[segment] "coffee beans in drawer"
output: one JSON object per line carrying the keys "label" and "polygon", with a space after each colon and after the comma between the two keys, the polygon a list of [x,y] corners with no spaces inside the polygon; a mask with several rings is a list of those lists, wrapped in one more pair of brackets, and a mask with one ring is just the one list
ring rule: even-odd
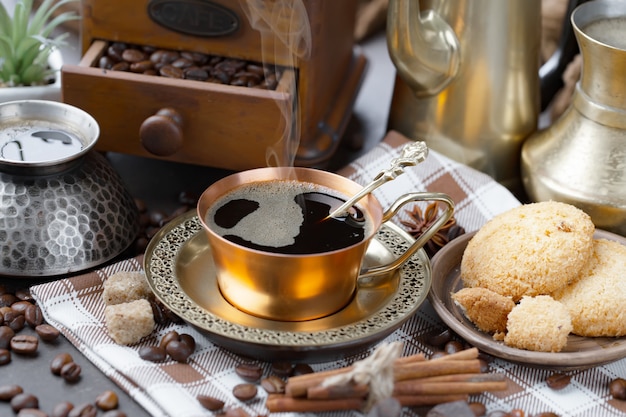
{"label": "coffee beans in drawer", "polygon": [[149,75],[156,75],[171,78],[210,82],[228,85],[273,90],[277,87],[281,72],[272,66],[265,66],[259,63],[240,59],[224,57],[195,52],[169,50],[118,42],[113,42],[107,49],[105,54],[98,60],[98,66],[103,69],[118,71],[127,71]]}

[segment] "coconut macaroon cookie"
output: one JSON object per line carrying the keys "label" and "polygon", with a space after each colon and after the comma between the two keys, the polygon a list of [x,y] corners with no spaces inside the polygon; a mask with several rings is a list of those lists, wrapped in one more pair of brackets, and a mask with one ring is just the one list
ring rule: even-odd
{"label": "coconut macaroon cookie", "polygon": [[465,249],[461,263],[461,279],[466,287],[482,287],[510,297],[516,302],[526,295],[533,296],[551,293],[575,280],[589,260],[593,251],[593,235],[595,227],[589,215],[569,204],[557,202],[540,202],[520,206],[498,215],[485,224],[472,238]]}
{"label": "coconut macaroon cookie", "polygon": [[463,288],[451,295],[454,302],[462,308],[464,315],[482,331],[489,333],[495,333],[494,338],[499,339],[506,329],[508,313],[516,306],[510,297],[503,296],[493,291],[483,288],[475,287],[473,288]]}
{"label": "coconut macaroon cookie", "polygon": [[565,305],[572,317],[573,333],[581,336],[592,337],[602,336],[609,337],[626,336],[626,247],[617,242],[603,239],[594,240],[594,252],[587,268],[585,268],[577,281],[555,292],[553,297]]}
{"label": "coconut macaroon cookie", "polygon": [[535,297],[526,296],[509,312],[507,323],[507,332],[504,338],[504,343],[509,346],[522,349],[545,352],[559,352],[566,346],[569,334],[572,330],[571,316],[565,306],[548,295],[542,295]]}

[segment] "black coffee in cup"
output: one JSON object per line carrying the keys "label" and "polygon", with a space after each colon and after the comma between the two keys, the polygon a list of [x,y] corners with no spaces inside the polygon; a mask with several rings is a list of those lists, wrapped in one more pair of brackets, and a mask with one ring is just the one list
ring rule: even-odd
{"label": "black coffee in cup", "polygon": [[327,218],[330,212],[348,199],[329,188],[310,183],[284,180],[258,182],[244,185],[228,193],[213,204],[207,213],[205,221],[214,232],[235,243],[246,247],[267,252],[287,254],[311,254],[328,252],[347,247],[360,242],[368,235],[372,226],[360,209],[355,207],[349,217]]}

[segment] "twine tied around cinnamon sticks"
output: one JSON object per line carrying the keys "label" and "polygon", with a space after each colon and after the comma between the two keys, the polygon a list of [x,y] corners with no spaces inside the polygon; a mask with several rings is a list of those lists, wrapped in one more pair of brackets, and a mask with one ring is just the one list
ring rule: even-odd
{"label": "twine tied around cinnamon sticks", "polygon": [[[467,401],[470,395],[509,389],[505,375],[496,373],[484,373],[478,349],[472,348],[428,360],[422,353],[398,358],[396,349],[401,350],[401,345],[394,344],[383,348],[382,352],[374,351],[375,360],[368,358],[346,367],[290,377],[286,382],[284,394],[270,394],[266,401],[266,408],[271,412],[320,412],[350,410],[364,411],[380,400],[379,395],[394,398],[404,407],[427,406],[462,400]],[[376,381],[376,387],[372,385],[372,371],[386,374],[384,382]],[[391,374],[392,384],[391,394],[387,394],[389,373]],[[381,390],[376,394],[372,394],[372,390]]]}
{"label": "twine tied around cinnamon sticks", "polygon": [[403,345],[400,341],[386,344],[380,346],[368,357],[355,363],[350,371],[337,375],[330,376],[322,382],[321,387],[345,386],[349,384],[364,385],[368,386],[368,394],[365,402],[363,411],[366,412],[378,401],[384,398],[391,397],[394,389],[394,372],[393,363],[401,356]]}

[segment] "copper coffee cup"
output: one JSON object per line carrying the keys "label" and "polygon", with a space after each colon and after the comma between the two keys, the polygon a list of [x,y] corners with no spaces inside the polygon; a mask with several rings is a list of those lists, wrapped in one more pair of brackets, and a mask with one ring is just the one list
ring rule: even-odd
{"label": "copper coffee cup", "polygon": [[[328,252],[309,254],[283,254],[256,250],[231,242],[212,230],[206,220],[207,212],[216,201],[233,190],[245,184],[281,180],[293,180],[315,184],[339,192],[347,199],[361,190],[362,186],[342,176],[325,171],[309,168],[286,168],[263,168],[244,171],[226,177],[209,186],[200,197],[197,208],[199,218],[207,235],[216,269],[218,286],[224,298],[240,310],[259,317],[282,321],[306,321],[330,315],[345,307],[352,299],[361,281],[388,274],[399,267],[428,240],[453,215],[453,203],[447,195],[440,193],[412,193],[402,196],[385,212],[373,194],[368,194],[359,201],[357,205],[373,225],[362,241],[347,247]],[[400,256],[391,263],[362,270],[361,266],[369,244],[382,224],[394,216],[403,205],[410,201],[441,201],[448,207],[425,233]]]}

